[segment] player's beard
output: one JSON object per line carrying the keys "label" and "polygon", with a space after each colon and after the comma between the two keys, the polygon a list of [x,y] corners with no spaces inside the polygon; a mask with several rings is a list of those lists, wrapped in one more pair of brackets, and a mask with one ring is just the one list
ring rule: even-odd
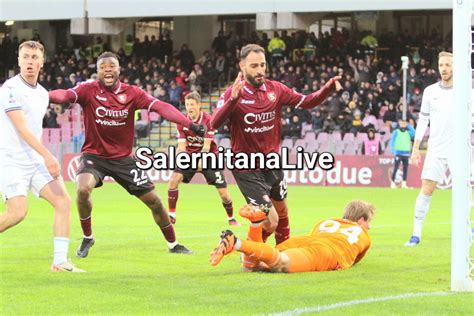
{"label": "player's beard", "polygon": [[264,76],[262,76],[263,80],[260,82],[255,79],[256,78],[248,74],[246,74],[246,80],[253,86],[258,88],[259,87],[263,84],[265,80]]}

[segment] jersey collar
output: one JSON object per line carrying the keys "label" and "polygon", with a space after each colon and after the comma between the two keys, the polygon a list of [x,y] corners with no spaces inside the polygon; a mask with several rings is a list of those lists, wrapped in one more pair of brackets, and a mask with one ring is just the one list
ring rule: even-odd
{"label": "jersey collar", "polygon": [[[120,80],[118,82],[117,80],[116,88],[115,86],[113,90],[112,89],[112,93],[117,94],[119,93],[122,87],[122,84]],[[97,80],[99,85],[102,90],[106,90],[111,91],[109,90],[104,86],[100,80]]]}
{"label": "jersey collar", "polygon": [[37,87],[37,83],[36,85],[32,85],[25,80],[21,75],[22,74],[18,74],[18,76],[24,84],[28,86],[30,88],[36,89]]}
{"label": "jersey collar", "polygon": [[193,120],[188,114],[188,118],[194,122],[192,123],[196,123],[201,124],[203,117],[203,113],[204,112],[200,111],[200,114],[196,120]]}
{"label": "jersey collar", "polygon": [[265,83],[264,83],[259,87],[258,88],[253,86],[254,85],[248,84],[246,81],[244,85],[244,90],[248,92],[248,93],[253,95],[257,90],[264,91],[264,92],[268,90],[267,89]]}

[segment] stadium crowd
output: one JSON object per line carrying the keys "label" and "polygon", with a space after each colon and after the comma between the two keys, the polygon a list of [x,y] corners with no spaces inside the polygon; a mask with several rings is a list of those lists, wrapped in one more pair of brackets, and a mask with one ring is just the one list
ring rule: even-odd
{"label": "stadium crowd", "polygon": [[[274,32],[272,39],[265,33],[252,32],[248,39],[239,35],[219,33],[210,45],[209,49],[196,58],[194,52],[185,44],[176,50],[169,35],[145,37],[143,42],[128,36],[124,47],[117,51],[121,64],[121,80],[138,86],[159,99],[180,108],[187,93],[193,89],[205,94],[212,88],[217,88],[218,82],[225,84],[238,73],[238,49],[251,42],[266,48],[268,67],[267,78],[277,80],[298,91],[306,94],[319,89],[330,78],[336,75],[342,75],[343,90],[330,96],[325,104],[311,111],[286,107],[282,114],[282,138],[302,139],[307,132],[350,133],[366,132],[370,129],[384,133],[395,128],[402,116],[402,79],[400,56],[407,55],[410,59],[407,81],[408,121],[413,127],[420,108],[424,88],[438,80],[437,65],[437,53],[442,50],[450,50],[451,34],[443,38],[435,28],[428,34],[421,33],[415,36],[407,30],[400,34],[386,32],[375,37],[370,31],[352,35],[347,29],[334,30],[317,35],[301,31],[290,33],[286,31]],[[96,76],[95,59],[102,51],[110,49],[98,36],[90,46],[82,45],[50,53],[39,77],[39,81],[47,90],[68,88]],[[0,60],[4,60],[3,68],[13,68],[19,40],[6,36],[0,47]],[[49,109],[44,121],[45,127],[58,127],[56,120],[57,110]],[[228,137],[228,127],[224,126],[219,129],[219,138]],[[1,77],[4,71],[0,71],[0,82],[7,79]],[[37,33],[33,39],[41,40]]]}

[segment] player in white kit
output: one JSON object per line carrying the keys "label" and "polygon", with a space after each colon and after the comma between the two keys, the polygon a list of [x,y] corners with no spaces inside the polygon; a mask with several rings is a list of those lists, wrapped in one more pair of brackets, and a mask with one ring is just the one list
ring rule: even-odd
{"label": "player in white kit", "polygon": [[42,121],[49,103],[48,92],[37,82],[38,74],[44,63],[44,47],[39,42],[31,41],[26,41],[19,46],[18,64],[20,68],[20,74],[6,81],[0,91],[0,189],[7,209],[0,216],[0,233],[21,222],[27,214],[27,194],[30,189],[35,195],[45,199],[54,207],[54,256],[51,268],[53,272],[65,271],[72,272],[83,272],[66,259],[69,245],[71,199],[60,176],[60,166],[58,161],[40,141],[42,130]]}
{"label": "player in white kit", "polygon": [[424,90],[418,125],[416,129],[415,140],[411,159],[414,164],[418,165],[420,160],[419,147],[424,135],[429,122],[430,126],[430,133],[428,143],[428,148],[421,177],[422,183],[420,192],[416,200],[414,214],[414,224],[413,233],[410,239],[405,245],[410,247],[418,245],[421,240],[422,228],[423,222],[428,212],[432,195],[438,183],[442,182],[451,163],[451,149],[453,141],[453,132],[452,103],[454,98],[452,61],[453,63],[453,54],[446,52],[440,52],[438,58],[438,64],[441,81],[429,86]]}

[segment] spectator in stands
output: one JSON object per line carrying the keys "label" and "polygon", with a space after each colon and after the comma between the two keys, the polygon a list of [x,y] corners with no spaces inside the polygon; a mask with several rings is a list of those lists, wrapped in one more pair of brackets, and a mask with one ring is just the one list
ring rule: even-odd
{"label": "spectator in stands", "polygon": [[170,103],[178,109],[180,108],[180,107],[182,88],[175,83],[177,82],[172,81],[170,86],[168,89],[169,99],[170,97]]}
{"label": "spectator in stands", "polygon": [[373,34],[372,31],[368,30],[367,35],[363,37],[361,41],[361,45],[369,47],[373,49],[376,49],[374,48],[378,47],[378,42],[376,38]]}
{"label": "spectator in stands", "polygon": [[228,50],[227,41],[231,38],[232,34],[232,32],[231,32],[226,36],[225,36],[223,31],[222,30],[218,32],[218,36],[214,38],[212,45],[212,48],[214,52],[214,56],[217,56],[218,54],[222,54],[225,56]]}
{"label": "spectator in stands", "polygon": [[356,134],[362,130],[363,128],[361,117],[361,113],[358,109],[354,112],[354,116],[351,123],[350,132],[354,134]]}
{"label": "spectator in stands", "polygon": [[304,138],[305,134],[309,132],[313,132],[313,129],[311,116],[304,121],[303,121],[301,129],[301,133],[300,138]]}
{"label": "spectator in stands", "polygon": [[312,125],[314,132],[318,132],[322,130],[325,118],[324,117],[319,109],[316,109],[316,110],[312,112]]}
{"label": "spectator in stands", "polygon": [[383,120],[386,126],[388,126],[392,128],[393,124],[397,124],[397,113],[395,107],[393,103],[389,103],[388,105],[388,109],[385,113],[383,117]]}
{"label": "spectator in stands", "polygon": [[287,120],[282,118],[281,121],[282,125],[281,130],[281,138],[283,139],[290,138],[291,136],[290,124]]}
{"label": "spectator in stands", "polygon": [[43,119],[43,128],[58,128],[60,127],[57,122],[57,118],[58,114],[55,109],[55,105],[51,103],[47,108],[45,115]]}
{"label": "spectator in stands", "polygon": [[346,133],[350,130],[351,126],[351,120],[347,117],[345,113],[342,112],[338,114],[338,115],[336,118],[334,127],[334,131],[338,131],[342,133],[340,134],[344,134]]}
{"label": "spectator in stands", "polygon": [[380,155],[382,154],[382,150],[380,140],[376,139],[375,136],[375,130],[373,129],[369,129],[367,134],[367,138],[364,140],[362,148],[362,154],[364,155],[373,156]]}
{"label": "spectator in stands", "polygon": [[286,49],[286,45],[284,41],[280,38],[279,33],[275,31],[274,36],[270,41],[267,47],[268,52],[271,54],[271,67],[273,67],[277,65],[279,61],[283,59],[285,55]]}
{"label": "spectator in stands", "polygon": [[192,50],[190,50],[186,44],[183,44],[180,51],[176,57],[177,57],[180,62],[180,64],[184,71],[188,72],[192,69],[191,68],[195,63],[195,58],[193,53]]}
{"label": "spectator in stands", "polygon": [[414,89],[414,93],[411,98],[410,100],[410,104],[414,106],[414,107],[413,111],[418,113],[419,111],[420,113],[422,98],[421,91],[419,87],[418,87]]}
{"label": "spectator in stands", "polygon": [[230,130],[228,124],[225,123],[218,128],[217,132],[214,137],[214,141],[218,144],[220,143],[221,139],[226,138],[230,138]]}
{"label": "spectator in stands", "polygon": [[294,139],[297,139],[301,138],[302,123],[297,115],[293,115],[290,124],[290,137]]}
{"label": "spectator in stands", "polygon": [[375,129],[377,126],[377,120],[375,116],[371,114],[370,110],[368,109],[366,109],[364,113],[364,117],[362,121],[362,123],[363,127],[367,130],[370,128]]}

